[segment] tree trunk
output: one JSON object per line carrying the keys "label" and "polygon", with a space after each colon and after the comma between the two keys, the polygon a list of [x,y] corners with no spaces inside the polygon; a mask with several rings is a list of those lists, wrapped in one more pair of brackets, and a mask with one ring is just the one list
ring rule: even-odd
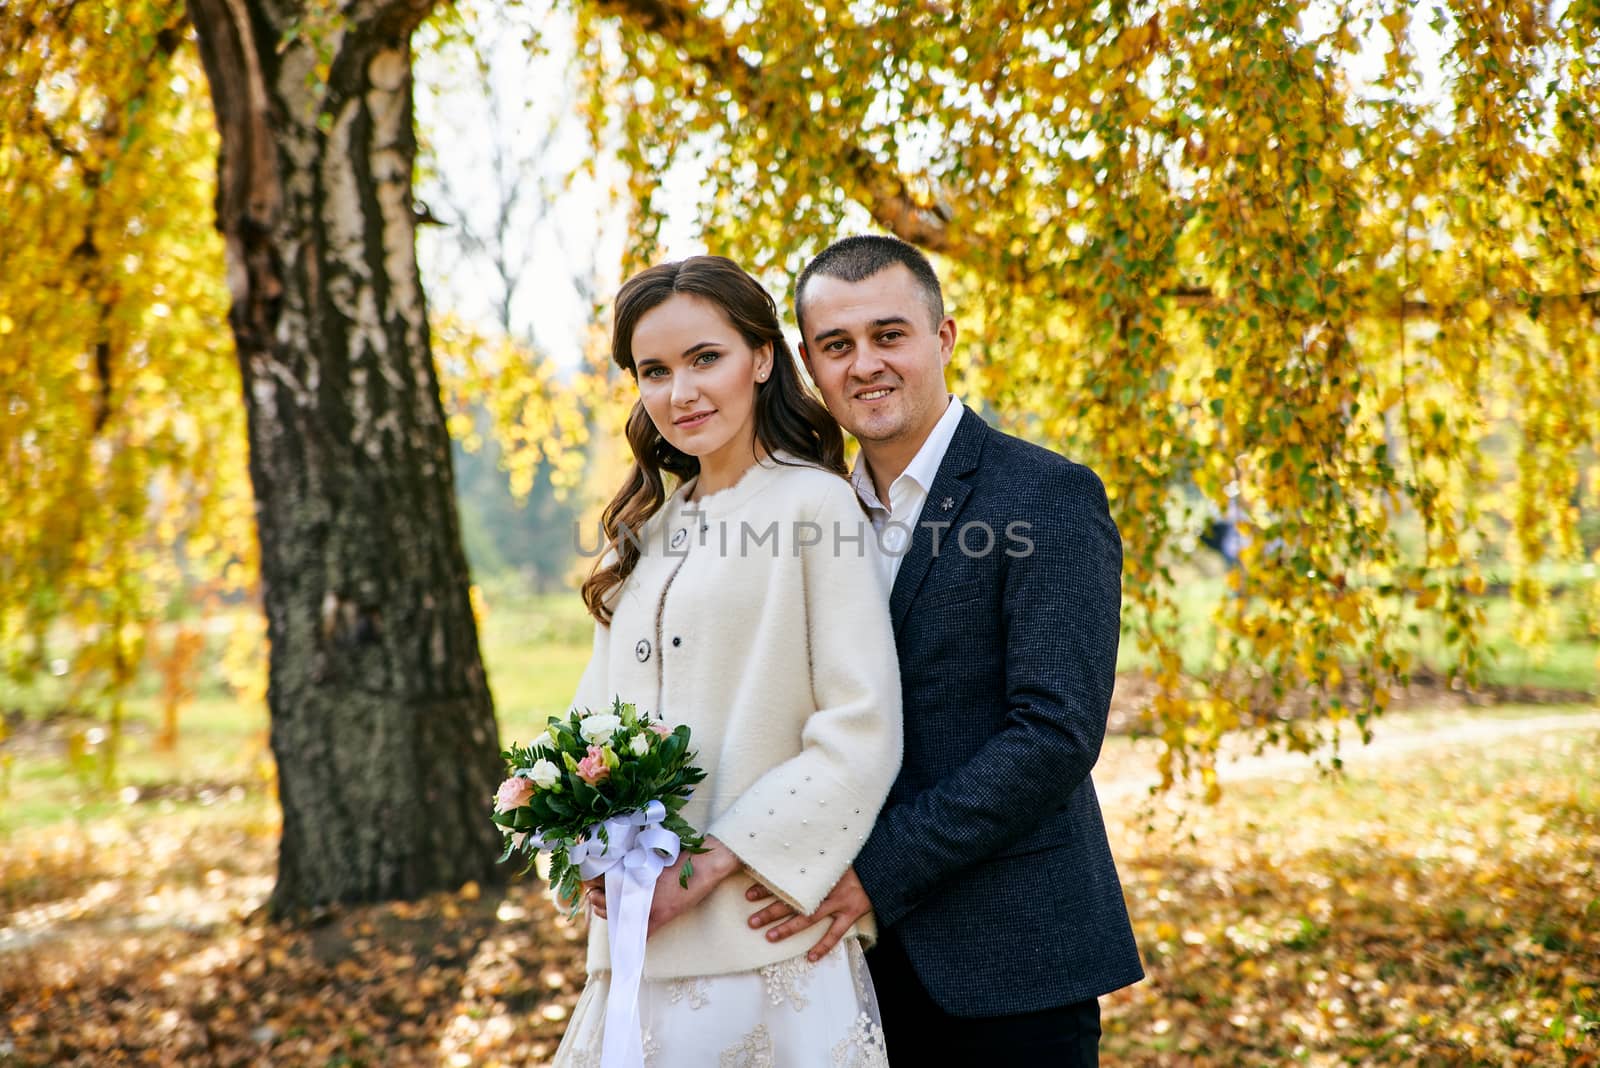
{"label": "tree trunk", "polygon": [[[326,903],[395,899],[497,877],[498,832],[488,818],[498,774],[498,735],[478,645],[453,494],[453,471],[414,250],[411,32],[432,3],[422,1],[345,4],[343,15],[319,17],[273,0],[190,0],[221,135],[217,215],[226,245],[233,325],[244,382],[270,652],[268,697],[284,824],[272,911],[279,916]],[[299,21],[314,27],[291,38],[285,32]]]}

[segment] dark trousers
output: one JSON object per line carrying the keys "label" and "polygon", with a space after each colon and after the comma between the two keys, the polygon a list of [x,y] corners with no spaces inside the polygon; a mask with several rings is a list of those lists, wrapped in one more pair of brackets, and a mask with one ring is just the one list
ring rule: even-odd
{"label": "dark trousers", "polygon": [[997,1017],[967,1018],[946,1014],[927,993],[894,935],[885,931],[879,944],[866,955],[882,1016],[889,1058],[893,1068],[961,1068],[968,1065],[978,1068],[1010,1064],[1090,1068],[1098,1065],[1098,1045],[1101,1032],[1098,1000],[1092,999],[1042,1011]]}

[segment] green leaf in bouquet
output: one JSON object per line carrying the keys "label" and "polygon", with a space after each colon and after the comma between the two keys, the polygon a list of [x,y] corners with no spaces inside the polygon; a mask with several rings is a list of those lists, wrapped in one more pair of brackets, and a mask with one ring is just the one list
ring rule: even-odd
{"label": "green leaf in bouquet", "polygon": [[560,751],[565,755],[570,753],[575,749],[579,752],[585,751],[586,747],[578,733],[575,721],[552,721],[549,730]]}
{"label": "green leaf in bouquet", "polygon": [[675,813],[670,813],[662,822],[663,827],[677,835],[680,839],[680,843],[691,852],[697,853],[704,852],[702,836],[680,816]]}
{"label": "green leaf in bouquet", "polygon": [[564,854],[559,852],[553,856],[550,871],[550,884],[555,891],[558,900],[571,903],[571,912],[576,915],[580,885],[580,880],[578,868],[569,862]]}
{"label": "green leaf in bouquet", "polygon": [[596,802],[602,800],[600,793],[593,787],[576,774],[575,767],[567,778],[574,794],[574,800],[580,811],[594,811]]}
{"label": "green leaf in bouquet", "polygon": [[558,900],[567,905],[569,916],[575,917],[579,910],[583,899],[576,869],[569,869],[567,874],[556,886]]}

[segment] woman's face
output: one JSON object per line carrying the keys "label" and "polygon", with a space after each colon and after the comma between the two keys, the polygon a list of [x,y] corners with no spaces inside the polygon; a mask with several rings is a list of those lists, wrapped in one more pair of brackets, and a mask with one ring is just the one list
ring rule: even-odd
{"label": "woman's face", "polygon": [[672,446],[706,464],[739,451],[753,456],[755,387],[771,373],[772,345],[749,346],[718,305],[698,296],[677,293],[639,318],[631,340],[640,397],[657,430]]}

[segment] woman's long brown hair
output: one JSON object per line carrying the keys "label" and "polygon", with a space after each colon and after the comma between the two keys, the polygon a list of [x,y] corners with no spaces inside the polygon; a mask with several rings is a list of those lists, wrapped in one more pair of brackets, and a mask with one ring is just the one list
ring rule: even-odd
{"label": "woman's long brown hair", "polygon": [[[717,256],[700,256],[654,266],[626,281],[615,303],[611,351],[615,364],[638,379],[631,341],[639,319],[676,294],[690,294],[715,303],[751,348],[770,343],[773,357],[770,378],[755,385],[755,438],[770,456],[782,449],[807,463],[844,475],[843,432],[822,404],[806,388],[780,326],[775,302],[759,283],[728,258]],[[581,590],[586,606],[596,620],[609,625],[612,613],[606,599],[626,580],[640,558],[639,532],[666,501],[663,470],[683,481],[699,475],[699,460],[671,446],[656,428],[640,400],[635,402],[625,430],[635,461],[623,484],[601,515],[606,548]],[[621,537],[625,529],[635,537]]]}

